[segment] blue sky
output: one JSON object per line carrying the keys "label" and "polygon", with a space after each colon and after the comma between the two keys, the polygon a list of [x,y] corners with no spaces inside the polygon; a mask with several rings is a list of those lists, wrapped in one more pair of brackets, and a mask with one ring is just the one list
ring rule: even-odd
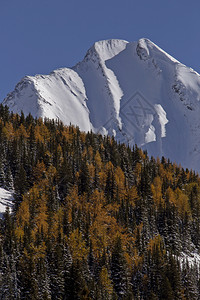
{"label": "blue sky", "polygon": [[82,60],[88,48],[96,41],[104,39],[117,38],[133,41],[137,40],[143,36],[150,39],[170,54],[183,63],[193,68],[200,73],[200,0],[194,0],[190,1],[182,0],[169,0],[165,1],[159,0],[122,0],[103,0],[99,1],[93,0],[36,0],[32,1],[28,0],[0,0],[0,100],[1,102],[8,92],[12,91],[19,80],[26,75],[47,74],[53,70],[60,67],[69,67]]}

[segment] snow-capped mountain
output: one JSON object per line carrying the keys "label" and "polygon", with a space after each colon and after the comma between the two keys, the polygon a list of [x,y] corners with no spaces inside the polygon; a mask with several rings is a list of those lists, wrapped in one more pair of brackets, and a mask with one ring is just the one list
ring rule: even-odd
{"label": "snow-capped mountain", "polygon": [[36,117],[59,118],[65,124],[70,124],[78,125],[81,130],[98,132],[104,134],[114,135],[117,140],[131,145],[135,143],[140,147],[148,150],[149,155],[158,156],[164,156],[183,165],[182,166],[200,171],[200,74],[182,64],[147,39],[141,39],[137,42],[129,42],[122,40],[106,40],[95,43],[88,51],[83,61],[72,68],[61,68],[47,75],[26,76],[17,85],[14,91],[4,99],[3,104],[8,106],[12,111],[20,113],[22,109],[25,115],[30,113]]}

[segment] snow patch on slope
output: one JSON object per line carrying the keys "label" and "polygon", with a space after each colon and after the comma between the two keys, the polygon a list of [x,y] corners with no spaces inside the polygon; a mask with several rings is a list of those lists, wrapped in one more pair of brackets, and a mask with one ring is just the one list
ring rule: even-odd
{"label": "snow patch on slope", "polygon": [[165,126],[168,122],[168,120],[166,116],[166,113],[163,108],[160,104],[155,104],[154,106],[156,111],[158,115],[159,120],[161,128],[161,137],[166,137],[166,130]]}
{"label": "snow patch on slope", "polygon": [[156,141],[155,127],[152,125],[150,125],[149,129],[145,135],[145,143],[148,143]]}
{"label": "snow patch on slope", "polygon": [[179,260],[181,264],[182,265],[187,262],[188,262],[189,266],[191,267],[195,265],[198,265],[196,266],[200,267],[200,256],[199,254],[195,252],[191,252],[189,255],[183,252],[182,252],[180,256],[179,255]]}
{"label": "snow patch on slope", "polygon": [[11,209],[13,205],[13,195],[12,193],[8,191],[3,188],[0,188],[0,218],[2,218],[3,214],[4,212],[5,214],[6,208],[7,207],[9,207]]}

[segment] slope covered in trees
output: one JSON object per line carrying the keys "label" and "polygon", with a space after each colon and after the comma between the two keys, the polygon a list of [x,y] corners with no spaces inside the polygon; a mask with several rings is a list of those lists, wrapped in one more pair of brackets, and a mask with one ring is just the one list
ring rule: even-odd
{"label": "slope covered in trees", "polygon": [[200,246],[200,227],[199,223],[200,213],[200,179],[194,171],[185,170],[164,158],[162,160],[150,158],[136,146],[132,149],[122,144],[118,144],[113,138],[82,132],[73,126],[65,127],[62,123],[50,120],[35,119],[30,115],[26,117],[9,113],[8,108],[0,105],[0,186],[14,191],[14,204],[12,214],[8,209],[0,223],[0,299],[156,299],[200,299],[199,263],[180,260],[182,256],[186,257],[199,252]]}

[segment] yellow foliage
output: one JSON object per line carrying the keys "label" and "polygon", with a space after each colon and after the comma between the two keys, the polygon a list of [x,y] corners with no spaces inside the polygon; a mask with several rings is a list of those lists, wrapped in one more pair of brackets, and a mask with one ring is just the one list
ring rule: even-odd
{"label": "yellow foliage", "polygon": [[155,177],[155,179],[154,180],[152,185],[151,183],[151,189],[153,197],[153,199],[157,207],[161,204],[163,205],[164,203],[164,199],[162,197],[162,182],[160,178],[161,177]]}
{"label": "yellow foliage", "polygon": [[12,140],[14,138],[15,134],[13,126],[11,122],[6,122],[6,123],[2,130],[3,135],[5,135],[5,136],[8,140]]}
{"label": "yellow foliage", "polygon": [[16,215],[16,224],[15,233],[17,238],[20,239],[20,238],[22,239],[24,235],[24,231],[23,229],[25,224],[29,224],[30,220],[30,217],[29,204],[27,200],[23,200],[21,203]]}
{"label": "yellow foliage", "polygon": [[36,140],[40,141],[38,142],[43,142],[43,143],[49,140],[50,138],[50,134],[48,129],[44,123],[42,122],[38,122],[40,123],[36,125],[35,128],[35,134]]}
{"label": "yellow foliage", "polygon": [[67,240],[72,256],[73,260],[80,260],[78,261],[86,260],[86,259],[88,255],[88,250],[86,247],[85,241],[82,238],[82,236],[78,229],[76,229],[69,235],[69,239],[68,237]]}
{"label": "yellow foliage", "polygon": [[19,137],[23,136],[21,137],[27,138],[28,136],[27,132],[23,124],[21,124],[16,133],[17,136]]}
{"label": "yellow foliage", "polygon": [[108,204],[106,205],[106,209],[109,214],[113,216],[116,216],[117,215],[119,211],[120,205],[120,204],[116,202],[114,203]]}
{"label": "yellow foliage", "polygon": [[51,230],[50,235],[56,239],[59,235],[60,234],[62,238],[63,234],[63,227],[59,225],[62,224],[63,216],[63,209],[61,208],[59,208],[54,215],[52,221]]}
{"label": "yellow foliage", "polygon": [[99,211],[101,210],[103,205],[105,205],[106,201],[104,194],[101,190],[101,192],[96,189],[91,195],[90,195],[88,208],[90,213],[91,217],[94,218],[98,215]]}
{"label": "yellow foliage", "polygon": [[62,133],[62,134],[66,139],[69,143],[72,143],[73,139],[73,135],[70,131],[70,127],[64,127]]}
{"label": "yellow foliage", "polygon": [[94,253],[97,257],[100,257],[103,253],[104,249],[107,249],[107,247],[112,247],[116,236],[119,230],[119,228],[117,224],[116,219],[108,215],[107,211],[101,209],[92,225],[90,227],[90,235],[92,242]]}
{"label": "yellow foliage", "polygon": [[105,200],[104,192],[102,191],[98,191],[100,190],[95,189],[93,193],[91,194],[89,200],[90,198],[90,201],[94,207],[99,204],[100,204],[104,205],[106,202],[106,198]]}
{"label": "yellow foliage", "polygon": [[57,148],[58,163],[60,166],[62,164],[64,159],[63,158],[62,148],[60,144],[59,144]]}
{"label": "yellow foliage", "polygon": [[46,234],[48,230],[48,225],[47,218],[48,220],[47,211],[47,207],[45,202],[41,202],[39,207],[38,209],[39,213],[35,216],[34,221],[35,227],[33,231],[33,237],[39,230],[40,234],[42,230],[44,234]]}
{"label": "yellow foliage", "polygon": [[88,165],[88,168],[90,177],[90,181],[93,182],[95,175],[95,168],[93,164],[92,163]]}
{"label": "yellow foliage", "polygon": [[116,185],[115,192],[115,197],[118,196],[118,198],[120,201],[124,198],[125,192],[125,177],[124,173],[120,167],[118,165],[116,169],[115,168],[114,177]]}
{"label": "yellow foliage", "polygon": [[86,133],[84,132],[80,132],[80,138],[82,143],[85,143],[86,139]]}
{"label": "yellow foliage", "polygon": [[69,210],[73,209],[72,208],[72,206],[77,207],[79,202],[78,189],[78,188],[75,184],[70,190],[70,191],[65,200],[65,207]]}
{"label": "yellow foliage", "polygon": [[102,299],[112,299],[113,289],[112,283],[109,277],[108,272],[105,266],[103,266],[101,270],[99,278],[100,278],[101,292]]}
{"label": "yellow foliage", "polygon": [[100,173],[102,166],[102,162],[101,157],[98,151],[97,151],[95,155],[94,161],[95,159],[95,165],[98,173],[99,171]]}
{"label": "yellow foliage", "polygon": [[133,259],[133,263],[132,267],[135,268],[139,268],[143,263],[144,257],[139,255],[137,250],[135,249],[134,248],[133,256],[132,261]]}
{"label": "yellow foliage", "polygon": [[30,221],[30,217],[29,204],[27,200],[23,200],[20,205],[19,209],[18,209],[16,217],[17,223],[18,226],[22,226],[22,227],[27,223]]}
{"label": "yellow foliage", "polygon": [[159,167],[161,163],[161,162],[159,157],[157,157],[156,159],[156,163]]}
{"label": "yellow foliage", "polygon": [[169,186],[168,189],[166,191],[166,199],[172,204],[176,205],[176,198],[175,194],[171,188]]}
{"label": "yellow foliage", "polygon": [[171,183],[173,182],[173,167],[171,166],[168,167],[170,168],[166,169],[164,168],[163,164],[160,163],[159,166],[159,177],[160,175],[161,179],[165,179],[163,178],[167,179],[168,182]]}
{"label": "yellow foliage", "polygon": [[145,159],[145,155],[142,149],[138,149],[139,156],[140,156],[143,161]]}
{"label": "yellow foliage", "polygon": [[172,184],[173,182],[173,174],[171,168],[172,170],[171,165],[168,170],[166,170],[165,176],[168,181],[168,182]]}
{"label": "yellow foliage", "polygon": [[111,161],[110,161],[106,164],[105,168],[106,174],[109,172],[115,173],[114,172],[114,167]]}
{"label": "yellow foliage", "polygon": [[24,231],[22,226],[19,226],[15,228],[15,233],[16,237],[18,240],[23,239],[24,235]]}
{"label": "yellow foliage", "polygon": [[34,205],[35,207],[39,207],[38,206],[41,201],[42,196],[44,199],[44,195],[39,188],[38,185],[35,184],[29,191],[28,193],[24,195],[24,199],[27,200],[28,200],[29,206]]}
{"label": "yellow foliage", "polygon": [[105,149],[103,143],[100,144],[100,148],[103,152]]}
{"label": "yellow foliage", "polygon": [[166,174],[163,164],[160,163],[159,166],[159,174],[162,179],[165,177],[165,172]]}
{"label": "yellow foliage", "polygon": [[134,172],[137,184],[140,182],[141,178],[141,173],[142,167],[141,163],[136,163],[136,164]]}
{"label": "yellow foliage", "polygon": [[83,214],[84,214],[89,211],[90,211],[90,204],[88,200],[87,194],[85,193],[79,196],[77,204],[77,208],[81,210]]}
{"label": "yellow foliage", "polygon": [[166,250],[164,250],[163,240],[162,239],[160,235],[156,235],[153,239],[149,239],[151,240],[149,241],[147,249],[152,253],[150,254],[154,254],[156,253],[157,255],[162,257],[166,252]]}
{"label": "yellow foliage", "polygon": [[139,199],[137,191],[137,188],[135,186],[131,186],[133,187],[127,189],[125,197],[127,202],[128,202],[128,205],[131,205],[134,209],[135,205],[135,201],[137,201]]}
{"label": "yellow foliage", "polygon": [[33,174],[36,182],[37,182],[41,181],[45,176],[46,178],[46,168],[44,163],[42,160],[41,164],[39,161],[36,166],[33,170]]}
{"label": "yellow foliage", "polygon": [[49,183],[53,184],[53,181],[57,173],[57,172],[56,168],[52,165],[50,165],[46,173],[46,175],[49,181]]}
{"label": "yellow foliage", "polygon": [[45,242],[42,242],[39,246],[35,247],[37,246],[33,247],[33,248],[35,252],[34,258],[35,257],[36,259],[45,258],[46,256],[46,247]]}
{"label": "yellow foliage", "polygon": [[107,176],[105,172],[104,171],[100,171],[102,172],[99,172],[99,180],[101,189],[103,189],[103,191],[106,185],[106,180]]}
{"label": "yellow foliage", "polygon": [[88,157],[91,162],[93,159],[93,150],[92,146],[89,146],[88,151],[88,156],[90,157]]}
{"label": "yellow foliage", "polygon": [[38,246],[36,246],[32,243],[31,242],[29,249],[29,253],[25,248],[24,251],[24,255],[28,258],[30,259],[31,258],[35,261],[39,260],[41,258],[45,258],[46,254],[46,246],[44,242],[43,242]]}
{"label": "yellow foliage", "polygon": [[178,188],[177,188],[174,193],[173,190],[169,187],[166,192],[166,199],[178,209],[179,215],[180,213],[183,217],[184,216],[186,212],[189,215],[191,215],[190,205],[189,204],[189,200],[188,196],[184,193]]}
{"label": "yellow foliage", "polygon": [[87,149],[85,148],[82,153],[82,160],[86,160],[85,159],[87,155]]}
{"label": "yellow foliage", "polygon": [[178,209],[179,213],[183,216],[187,213],[189,216],[191,213],[189,204],[189,200],[187,195],[182,192],[178,187],[175,191],[176,201],[176,206]]}

